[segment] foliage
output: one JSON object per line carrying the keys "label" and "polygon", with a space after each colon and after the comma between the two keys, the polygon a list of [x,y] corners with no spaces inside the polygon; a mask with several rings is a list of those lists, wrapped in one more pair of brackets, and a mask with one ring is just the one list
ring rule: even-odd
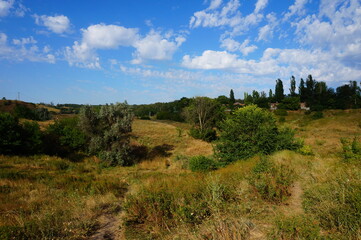
{"label": "foliage", "polygon": [[217,134],[215,130],[213,129],[206,129],[200,130],[202,129],[192,127],[189,132],[189,135],[196,139],[200,139],[209,142],[211,142],[217,139]]}
{"label": "foliage", "polygon": [[276,120],[274,116],[271,112],[261,109],[253,105],[240,109],[236,110],[232,116],[224,121],[221,125],[221,132],[219,140],[216,144],[215,149],[215,156],[221,161],[227,163],[240,159],[245,159],[259,153],[264,154],[269,154],[277,150],[286,149],[296,149],[298,146],[293,138],[293,133],[288,129],[279,130],[276,124]]}
{"label": "foliage", "polygon": [[323,118],[323,112],[322,111],[318,111],[314,113],[313,113],[311,117],[314,121],[315,120]]}
{"label": "foliage", "polygon": [[312,216],[306,215],[296,215],[298,216],[282,217],[278,217],[275,222],[275,226],[272,230],[270,234],[270,239],[302,239],[306,240],[311,239],[315,240],[317,239],[321,239],[320,234],[320,229],[318,221],[313,219]]}
{"label": "foliage", "polygon": [[111,166],[118,165],[130,165],[131,163],[129,134],[132,130],[131,125],[133,118],[133,114],[130,107],[127,103],[116,103],[118,104],[105,105],[101,107],[99,112],[96,111],[89,106],[82,108],[80,112],[80,126],[90,140],[89,148],[89,152],[93,154],[97,154],[104,162]]}
{"label": "foliage", "polygon": [[300,98],[298,97],[287,97],[282,100],[282,101],[278,106],[279,109],[296,110],[298,110],[300,107]]}
{"label": "foliage", "polygon": [[9,154],[16,153],[22,143],[21,138],[21,127],[19,124],[18,119],[14,117],[8,113],[0,113],[0,153],[3,154]]}
{"label": "foliage", "polygon": [[341,139],[342,146],[343,152],[342,151],[343,157],[343,158],[346,162],[355,161],[361,161],[361,145],[357,137],[354,137],[352,141],[350,139],[342,138]]}
{"label": "foliage", "polygon": [[284,92],[283,83],[281,79],[277,79],[276,81],[275,92],[275,99],[277,102],[281,102],[284,98]]}
{"label": "foliage", "polygon": [[64,156],[73,153],[73,152],[85,150],[85,146],[87,142],[87,138],[79,126],[79,119],[76,117],[72,118],[65,118],[57,121],[53,124],[49,125],[45,132],[45,152],[49,154],[54,155]]}
{"label": "foliage", "polygon": [[216,169],[216,164],[213,159],[208,158],[204,156],[195,156],[189,159],[189,167],[191,171],[196,172],[205,172],[207,171]]}
{"label": "foliage", "polygon": [[22,131],[21,135],[22,141],[22,146],[21,148],[23,153],[28,154],[37,154],[42,152],[43,150],[43,134],[40,129],[39,124],[35,122],[25,122],[22,126]]}
{"label": "foliage", "polygon": [[301,154],[306,156],[310,156],[314,155],[312,149],[309,145],[304,145],[298,149],[297,152]]}
{"label": "foliage", "polygon": [[275,115],[280,116],[287,116],[288,114],[288,112],[284,109],[276,109],[274,112]]}
{"label": "foliage", "polygon": [[284,201],[290,195],[289,188],[294,180],[295,176],[294,171],[287,166],[282,164],[277,164],[273,163],[265,157],[261,157],[260,162],[254,167],[253,172],[250,178],[250,183],[261,196],[265,200],[276,203],[280,203]]}

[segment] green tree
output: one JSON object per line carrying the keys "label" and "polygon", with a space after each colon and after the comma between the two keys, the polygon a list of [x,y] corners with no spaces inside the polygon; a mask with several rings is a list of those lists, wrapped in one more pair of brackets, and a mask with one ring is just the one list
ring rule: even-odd
{"label": "green tree", "polygon": [[295,93],[296,87],[296,81],[294,76],[292,76],[290,80],[290,90],[289,88],[290,92],[290,96],[293,97],[297,96],[296,95],[296,91]]}
{"label": "green tree", "polygon": [[18,152],[22,143],[21,138],[21,128],[20,126],[17,118],[13,116],[8,113],[0,113],[0,154],[12,154]]}
{"label": "green tree", "polygon": [[282,83],[281,79],[277,79],[276,81],[275,92],[275,99],[277,102],[281,102],[282,101],[284,97],[284,93],[283,82]]}
{"label": "green tree", "polygon": [[83,107],[80,112],[80,125],[83,130],[90,140],[89,148],[89,152],[93,154],[98,154],[101,160],[111,166],[117,165],[121,165],[123,166],[132,164],[130,154],[130,136],[129,134],[132,130],[133,112],[126,102],[124,103],[119,103],[101,106],[99,113],[92,108],[93,107],[87,106]]}
{"label": "green tree", "polygon": [[305,102],[306,96],[306,92],[305,83],[303,79],[304,78],[301,78],[299,86],[299,90],[300,100],[301,102]]}
{"label": "green tree", "polygon": [[215,154],[218,160],[224,164],[241,159],[245,159],[259,153],[264,154],[269,154],[277,150],[284,149],[296,149],[298,146],[293,137],[293,132],[287,129],[279,130],[276,124],[276,120],[273,114],[254,105],[249,106],[236,110],[232,116],[221,123],[220,128],[220,137],[215,146]]}
{"label": "green tree", "polygon": [[231,105],[233,105],[235,103],[235,99],[233,89],[231,89],[230,92],[230,99],[229,97]]}

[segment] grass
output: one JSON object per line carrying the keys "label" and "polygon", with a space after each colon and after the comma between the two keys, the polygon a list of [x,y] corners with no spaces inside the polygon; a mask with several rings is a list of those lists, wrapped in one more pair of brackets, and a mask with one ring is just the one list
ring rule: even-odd
{"label": "grass", "polygon": [[[61,158],[47,156],[13,157],[0,155],[0,239],[46,239],[87,239],[100,227],[99,216],[111,215],[120,219],[119,228],[123,235],[119,239],[361,239],[360,221],[361,217],[360,196],[361,182],[359,161],[343,161],[341,138],[351,139],[361,134],[360,122],[361,110],[323,111],[324,118],[314,120],[300,112],[289,112],[282,125],[295,129],[297,136],[303,139],[312,155],[302,154],[290,151],[277,152],[268,157],[272,170],[255,172],[261,161],[262,156],[256,156],[246,161],[239,161],[220,169],[204,172],[190,172],[189,161],[192,157],[201,155],[211,159],[213,152],[212,144],[188,137],[189,125],[167,121],[136,120],[133,125],[133,133],[132,144],[136,146],[139,162],[131,167],[102,168],[96,158],[91,157],[77,163]],[[277,191],[284,190],[279,198],[268,197],[271,189]]]}

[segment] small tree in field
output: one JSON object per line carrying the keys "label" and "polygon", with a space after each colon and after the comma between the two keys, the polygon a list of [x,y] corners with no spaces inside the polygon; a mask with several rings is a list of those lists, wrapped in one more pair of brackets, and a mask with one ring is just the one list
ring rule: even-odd
{"label": "small tree in field", "polygon": [[269,154],[277,150],[288,149],[293,150],[299,148],[299,143],[295,141],[293,132],[288,129],[279,130],[276,124],[276,120],[272,112],[259,108],[255,105],[251,105],[237,110],[236,110],[233,115],[222,123],[220,129],[221,131],[220,138],[215,147],[215,154],[220,161],[226,164],[233,161],[241,159],[245,159],[259,153],[264,154]]}
{"label": "small tree in field", "polygon": [[127,103],[116,103],[118,104],[105,105],[101,107],[99,112],[95,111],[91,106],[85,106],[80,112],[80,125],[90,140],[89,148],[89,152],[93,154],[98,154],[101,160],[112,166],[117,165],[121,165],[123,166],[131,164],[131,159],[129,154],[130,148],[129,134],[132,130],[131,125],[133,117],[132,111]]}

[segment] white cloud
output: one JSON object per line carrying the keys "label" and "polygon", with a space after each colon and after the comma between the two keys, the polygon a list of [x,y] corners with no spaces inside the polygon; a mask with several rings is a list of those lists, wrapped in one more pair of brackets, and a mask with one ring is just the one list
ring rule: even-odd
{"label": "white cloud", "polygon": [[92,25],[87,28],[82,30],[83,34],[82,42],[86,44],[89,48],[106,49],[114,49],[120,46],[131,46],[134,42],[138,40],[138,29],[132,28],[126,28],[121,26],[113,25],[98,24],[96,25]]}
{"label": "white cloud", "polygon": [[250,41],[249,39],[244,40],[242,43],[240,43],[230,38],[226,38],[221,40],[221,47],[222,47],[231,52],[239,51],[245,56],[254,51],[257,49],[257,46],[253,45],[249,45]]}
{"label": "white cloud", "polygon": [[259,32],[257,40],[259,41],[264,40],[262,41],[266,41],[272,38],[273,36],[274,30],[277,25],[277,19],[275,15],[275,14],[272,13],[267,15],[268,24],[267,24],[259,29]]}
{"label": "white cloud", "polygon": [[6,34],[0,32],[0,59],[3,59],[11,61],[15,61],[19,62],[23,61],[42,62],[55,63],[56,59],[54,55],[47,52],[46,53],[40,50],[36,44],[37,42],[32,36],[28,38],[17,39],[13,39],[11,45],[8,41],[8,38]]}
{"label": "white cloud", "polygon": [[4,17],[6,16],[10,13],[10,9],[12,8],[14,4],[14,0],[10,0],[6,1],[4,0],[0,0],[0,17]]}
{"label": "white cloud", "polygon": [[267,5],[268,4],[268,0],[258,0],[256,4],[254,12],[257,13],[264,9]]}
{"label": "white cloud", "polygon": [[178,48],[186,39],[181,36],[174,36],[171,34],[168,36],[163,36],[158,32],[153,30],[144,37],[145,38],[140,39],[132,44],[136,49],[134,54],[134,58],[132,62],[136,64],[141,63],[142,61],[147,59],[152,60],[167,60],[171,59],[174,53]]}
{"label": "white cloud", "polygon": [[44,26],[49,30],[53,32],[58,34],[62,34],[70,31],[70,27],[71,27],[69,18],[66,16],[62,15],[58,15],[52,16],[42,15],[40,16],[35,14],[34,16],[35,20],[35,23],[40,26]]}
{"label": "white cloud", "polygon": [[304,14],[305,12],[305,6],[308,2],[308,0],[295,0],[294,4],[289,7],[289,11],[285,14],[283,20],[285,21],[289,19],[291,17],[295,15],[297,15],[299,16]]}
{"label": "white cloud", "polygon": [[92,25],[87,28],[82,30],[82,38],[81,42],[76,41],[72,47],[66,47],[65,52],[65,56],[70,65],[89,68],[101,68],[100,63],[100,59],[97,54],[97,49],[116,49],[121,46],[126,47],[132,47],[136,49],[133,55],[134,59],[132,61],[135,65],[143,62],[146,60],[167,60],[171,59],[174,53],[185,40],[183,36],[174,34],[170,32],[163,35],[161,33],[151,30],[144,38],[138,33],[138,29],[132,28],[127,28],[115,25],[96,24],[98,25]]}
{"label": "white cloud", "polygon": [[209,5],[208,9],[211,10],[218,8],[222,3],[222,0],[211,0],[210,7]]}
{"label": "white cloud", "polygon": [[332,53],[319,50],[284,49],[269,48],[265,50],[261,59],[257,61],[240,59],[237,55],[226,52],[214,51],[208,50],[203,52],[201,56],[190,57],[189,55],[185,55],[182,62],[183,66],[192,69],[217,70],[223,70],[235,73],[245,74],[249,74],[253,76],[267,76],[272,79],[280,78],[287,78],[292,75],[299,76],[306,76],[311,73],[317,80],[326,81],[341,81],[356,80],[361,78],[361,69],[357,69],[351,66],[340,64],[340,60],[337,56],[333,56]]}

